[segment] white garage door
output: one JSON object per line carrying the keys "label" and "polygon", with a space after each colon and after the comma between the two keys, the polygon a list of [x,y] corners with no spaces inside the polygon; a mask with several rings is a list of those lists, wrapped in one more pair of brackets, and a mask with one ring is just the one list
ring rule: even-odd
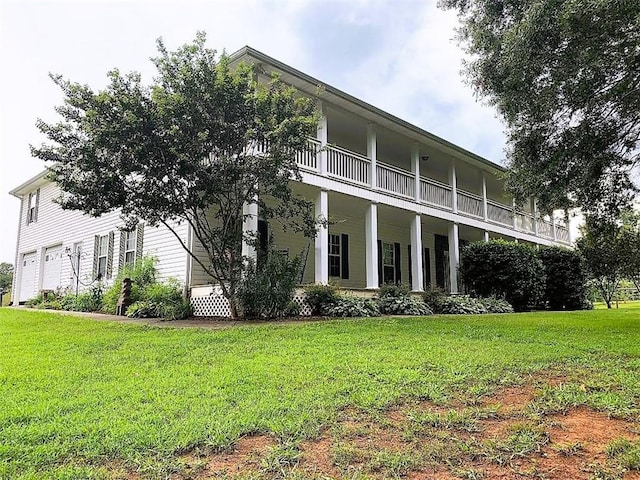
{"label": "white garage door", "polygon": [[36,252],[23,255],[22,262],[20,266],[21,270],[20,275],[19,301],[23,302],[35,296],[34,288],[35,286],[36,262]]}
{"label": "white garage door", "polygon": [[62,262],[62,257],[63,253],[62,246],[58,246],[45,249],[44,260],[42,284],[42,290],[55,290],[60,286],[61,282],[60,282]]}

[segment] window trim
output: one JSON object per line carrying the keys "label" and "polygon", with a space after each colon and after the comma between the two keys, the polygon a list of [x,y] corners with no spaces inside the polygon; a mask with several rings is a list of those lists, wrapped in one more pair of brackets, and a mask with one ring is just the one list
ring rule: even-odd
{"label": "window trim", "polygon": [[[134,266],[137,258],[137,252],[138,234],[137,229],[125,232],[124,245],[124,266]],[[133,248],[129,248],[129,242],[133,239]],[[132,256],[131,260],[127,261],[127,255],[131,254]],[[131,238],[128,237],[131,236]]]}
{"label": "window trim", "polygon": [[[342,267],[343,247],[342,236],[339,234],[334,234],[330,233],[328,240],[328,276],[336,278],[342,278]],[[335,271],[332,272],[331,258],[337,258],[337,274],[335,274]],[[332,253],[332,246],[337,246],[338,250],[338,253]],[[332,239],[337,239],[337,243],[332,243]]]}
{"label": "window trim", "polygon": [[[105,279],[107,276],[108,263],[109,251],[109,234],[99,235],[98,246],[97,268],[96,272],[97,278],[101,279]],[[101,263],[101,259],[104,259],[104,269],[102,272],[100,267]],[[102,253],[103,245],[104,246],[105,254]]]}

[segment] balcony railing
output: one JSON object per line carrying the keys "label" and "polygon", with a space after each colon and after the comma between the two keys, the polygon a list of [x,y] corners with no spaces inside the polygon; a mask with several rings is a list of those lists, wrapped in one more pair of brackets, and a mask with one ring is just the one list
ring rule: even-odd
{"label": "balcony railing", "polygon": [[546,238],[553,239],[553,226],[552,222],[546,220],[539,217],[537,221],[538,227],[538,235]]}
{"label": "balcony railing", "polygon": [[[453,195],[451,186],[432,179],[421,177],[418,186],[413,173],[385,163],[376,162],[376,182],[375,189],[411,200],[416,200],[416,187],[419,188],[418,202],[450,211],[453,211]],[[361,186],[371,187],[371,160],[364,155],[344,149],[335,145],[328,145],[323,149],[326,153],[327,175]],[[541,218],[534,219],[532,213],[516,211],[512,207],[487,199],[487,220],[494,223],[531,234],[535,234],[534,222],[537,222],[537,236],[554,240],[554,228],[552,222]],[[463,190],[457,190],[456,195],[458,213],[480,219],[484,219],[484,204],[483,197]],[[315,139],[309,139],[308,149],[296,155],[296,161],[302,169],[318,172],[318,159],[323,146]],[[555,240],[569,244],[569,231],[565,225],[555,224]]]}
{"label": "balcony railing", "polygon": [[431,179],[421,178],[420,181],[420,201],[424,203],[450,210],[452,209],[452,190],[450,186]]}
{"label": "balcony railing", "polygon": [[526,212],[522,212],[518,211],[516,215],[516,226],[518,230],[523,231],[529,233],[534,233],[534,218],[532,214]]}
{"label": "balcony railing", "polygon": [[570,243],[570,239],[569,230],[566,226],[562,225],[556,225],[556,232],[557,240],[564,243]]}
{"label": "balcony railing", "polygon": [[371,161],[366,157],[350,151],[331,145],[326,147],[327,153],[327,170],[330,175],[353,181],[359,184],[370,185],[370,175]]}
{"label": "balcony railing", "polygon": [[475,217],[480,218],[484,218],[483,205],[483,199],[479,196],[465,191],[457,190],[457,203],[458,211],[469,215]]}
{"label": "balcony railing", "polygon": [[513,210],[510,208],[493,201],[487,199],[487,211],[488,219],[493,222],[508,226],[513,227]]}
{"label": "balcony railing", "polygon": [[411,174],[398,168],[385,164],[377,163],[376,169],[377,187],[391,193],[410,198],[415,198],[415,177]]}
{"label": "balcony railing", "polygon": [[298,153],[296,157],[296,162],[299,167],[307,169],[316,170],[317,168],[317,155],[321,147],[320,142],[315,139],[308,139],[307,144],[307,149],[303,151]]}

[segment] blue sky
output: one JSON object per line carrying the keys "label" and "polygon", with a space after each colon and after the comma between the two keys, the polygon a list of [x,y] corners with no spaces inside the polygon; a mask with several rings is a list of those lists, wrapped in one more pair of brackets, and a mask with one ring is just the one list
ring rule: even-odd
{"label": "blue sky", "polygon": [[59,1],[3,0],[0,4],[0,52],[3,66],[0,78],[0,208],[4,224],[0,236],[0,261],[14,262],[19,202],[7,192],[45,168],[43,164],[29,155],[29,144],[39,144],[43,140],[35,127],[36,119],[55,120],[54,106],[61,104],[61,95],[48,77],[49,72],[59,73],[70,79],[99,88],[105,85],[107,70],[117,66],[121,71],[139,70],[148,81],[154,70],[148,58],[155,54],[155,39],[162,36],[170,49],[193,39],[197,30],[207,31],[209,46],[230,52],[249,45],[327,83],[496,162],[502,162],[504,145],[503,127],[493,109],[477,102],[460,73],[463,55],[454,38],[457,21],[453,13],[437,10],[436,0],[344,1],[301,0],[261,1],[254,0],[216,1],[103,1],[97,0]]}

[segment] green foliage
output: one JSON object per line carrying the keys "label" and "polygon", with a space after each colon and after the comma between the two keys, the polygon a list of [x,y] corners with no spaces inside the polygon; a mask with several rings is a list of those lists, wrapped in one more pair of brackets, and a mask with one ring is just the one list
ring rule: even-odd
{"label": "green foliage", "polygon": [[311,307],[311,314],[316,316],[321,315],[328,315],[327,311],[339,300],[341,296],[337,287],[332,284],[325,285],[310,285],[305,287],[305,296],[307,304]]}
{"label": "green foliage", "polygon": [[96,312],[103,310],[103,286],[99,283],[90,287],[89,290],[81,292],[77,295],[69,293],[62,297],[60,301],[62,309],[71,311]]}
{"label": "green foliage", "polygon": [[446,314],[464,314],[468,315],[489,313],[487,307],[478,299],[465,295],[457,295],[453,296],[447,296],[441,297],[433,306],[435,313]]}
{"label": "green foliage", "polygon": [[157,259],[151,256],[144,256],[136,261],[133,265],[125,265],[119,272],[110,288],[108,288],[103,297],[103,312],[111,314],[115,314],[117,310],[117,303],[121,293],[123,278],[130,278],[132,281],[132,287],[131,298],[133,303],[143,299],[146,287],[156,284],[157,269],[156,267]]}
{"label": "green foliage", "polygon": [[178,281],[174,279],[170,279],[165,283],[150,283],[139,289],[141,299],[136,301],[130,305],[126,312],[128,317],[133,318],[161,318],[169,320],[177,320],[187,318],[193,315],[193,310],[189,301],[184,299],[181,287]]}
{"label": "green foliage", "polygon": [[498,240],[493,240],[489,242],[473,242],[462,249],[459,270],[461,279],[464,285],[474,294],[485,297],[493,296],[506,299],[516,311],[521,311],[536,305],[540,300],[544,291],[545,279],[543,267],[533,248],[523,244]]}
{"label": "green foliage", "polygon": [[441,298],[446,297],[447,294],[441,287],[432,285],[429,289],[424,291],[422,295],[424,301],[435,313],[436,309],[435,306],[437,305]]}
{"label": "green foliage", "polygon": [[0,290],[7,291],[12,287],[13,276],[14,272],[14,268],[12,264],[3,261],[0,265]]}
{"label": "green foliage", "polygon": [[622,216],[621,248],[624,252],[624,261],[622,269],[622,273],[628,280],[632,282],[639,296],[640,294],[640,254],[637,252],[640,252],[640,213],[633,211],[625,211]]}
{"label": "green foliage", "polygon": [[234,317],[237,305],[237,290],[240,285],[246,260],[242,254],[242,239],[255,245],[257,232],[243,232],[244,205],[258,202],[261,217],[267,219],[277,217],[282,224],[309,237],[315,236],[316,224],[312,203],[291,191],[290,180],[300,178],[295,155],[309,149],[307,139],[317,130],[317,114],[313,101],[274,77],[268,83],[262,82],[253,65],[233,64],[226,54],[219,55],[205,46],[205,33],[198,33],[194,41],[170,52],[160,39],[157,43],[159,56],[152,60],[157,70],[151,85],[143,85],[139,73],[122,74],[117,70],[109,72],[109,83],[104,90],[95,91],[88,86],[68,81],[59,76],[51,76],[64,95],[64,106],[57,109],[63,120],[55,125],[38,121],[38,128],[52,142],[32,150],[33,155],[51,164],[51,177],[64,192],[60,200],[62,208],[80,210],[93,216],[119,210],[130,228],[140,219],[153,227],[160,224],[171,230],[176,223],[189,223],[206,259],[193,258],[230,301]]}
{"label": "green foliage", "polygon": [[323,313],[328,316],[335,317],[373,317],[381,315],[378,305],[374,300],[350,295],[340,295],[334,302],[323,307]]}
{"label": "green foliage", "polygon": [[394,315],[414,315],[418,316],[429,315],[433,313],[429,307],[423,301],[411,297],[410,292],[408,287],[401,284],[386,284],[379,289],[377,301],[380,313]]}
{"label": "green foliage", "polygon": [[580,252],[561,247],[545,247],[538,250],[538,256],[544,268],[546,281],[544,298],[549,308],[553,310],[580,310],[586,306],[586,289],[587,275]]}
{"label": "green foliage", "polygon": [[286,255],[270,249],[269,253],[257,264],[252,259],[248,263],[243,280],[238,290],[238,298],[243,316],[250,319],[275,318],[281,318],[291,313],[291,305],[300,273],[302,262],[301,257],[297,256],[291,259]]}
{"label": "green foliage", "polygon": [[585,222],[581,230],[582,235],[575,244],[584,259],[589,276],[609,308],[620,283],[625,263],[625,254],[637,255],[637,253],[626,252],[622,236],[622,228],[614,222],[603,221],[593,217],[586,217]]}
{"label": "green foliage", "polygon": [[485,297],[483,298],[476,298],[475,300],[481,304],[487,311],[489,313],[513,313],[514,311],[513,307],[506,300],[493,297]]}
{"label": "green foliage", "polygon": [[467,75],[477,92],[498,108],[507,125],[509,146],[508,159],[508,188],[521,200],[536,196],[546,211],[562,207],[580,206],[583,212],[616,217],[621,206],[628,205],[637,191],[629,175],[640,161],[639,139],[640,135],[640,91],[637,87],[638,77],[637,46],[640,42],[640,2],[635,0],[605,1],[577,0],[568,1],[540,0],[495,1],[491,0],[440,0],[441,7],[458,9],[462,27],[459,33],[471,60],[467,65]]}

